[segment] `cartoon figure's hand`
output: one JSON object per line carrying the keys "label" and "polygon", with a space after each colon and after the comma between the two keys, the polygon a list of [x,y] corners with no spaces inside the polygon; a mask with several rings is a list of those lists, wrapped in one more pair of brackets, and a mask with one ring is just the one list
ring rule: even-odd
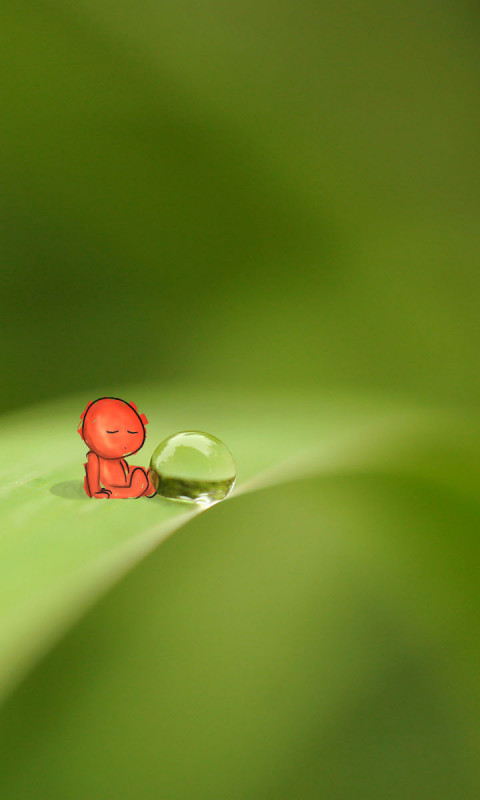
{"label": "cartoon figure's hand", "polygon": [[93,496],[98,499],[109,499],[112,493],[111,491],[104,488],[103,488],[93,494]]}

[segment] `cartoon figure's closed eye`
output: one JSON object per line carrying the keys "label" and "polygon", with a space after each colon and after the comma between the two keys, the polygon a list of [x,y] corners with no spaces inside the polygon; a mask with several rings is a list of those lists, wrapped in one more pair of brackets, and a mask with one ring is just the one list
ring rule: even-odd
{"label": "cartoon figure's closed eye", "polygon": [[103,397],[90,403],[82,414],[78,431],[89,448],[85,470],[84,488],[88,496],[100,499],[115,498],[137,498],[143,496],[151,497],[156,493],[149,472],[143,468],[129,465],[125,459],[139,450],[144,443],[146,434],[145,427],[148,422],[144,414],[138,414],[136,405],[117,398]]}

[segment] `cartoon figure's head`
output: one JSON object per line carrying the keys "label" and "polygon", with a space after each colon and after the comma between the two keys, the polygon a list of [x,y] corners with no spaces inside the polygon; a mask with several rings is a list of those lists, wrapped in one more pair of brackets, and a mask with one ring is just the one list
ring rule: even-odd
{"label": "cartoon figure's head", "polygon": [[149,423],[144,414],[139,415],[135,405],[117,398],[104,397],[94,401],[89,404],[82,415],[82,420],[79,426],[78,431],[90,449],[102,458],[111,459],[122,458],[133,454],[141,448],[145,440],[145,425]]}

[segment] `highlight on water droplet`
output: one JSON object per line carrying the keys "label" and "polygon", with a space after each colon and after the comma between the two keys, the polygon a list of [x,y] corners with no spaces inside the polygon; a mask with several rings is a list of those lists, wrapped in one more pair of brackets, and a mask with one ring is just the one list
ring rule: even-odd
{"label": "highlight on water droplet", "polygon": [[236,477],[236,466],[232,455],[224,443],[213,435],[198,431],[185,431],[169,436],[155,449],[150,462],[151,477],[159,495],[173,500],[188,501],[207,506],[226,498],[233,488]]}

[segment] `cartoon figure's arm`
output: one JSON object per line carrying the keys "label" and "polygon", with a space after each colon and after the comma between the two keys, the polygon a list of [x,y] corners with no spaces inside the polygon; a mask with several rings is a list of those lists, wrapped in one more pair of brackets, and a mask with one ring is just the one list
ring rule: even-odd
{"label": "cartoon figure's arm", "polygon": [[99,462],[98,457],[94,452],[90,451],[87,455],[87,463],[84,465],[86,473],[84,484],[85,492],[91,497],[95,497],[100,499],[104,499],[109,497],[111,493],[110,491],[101,487],[99,480]]}

